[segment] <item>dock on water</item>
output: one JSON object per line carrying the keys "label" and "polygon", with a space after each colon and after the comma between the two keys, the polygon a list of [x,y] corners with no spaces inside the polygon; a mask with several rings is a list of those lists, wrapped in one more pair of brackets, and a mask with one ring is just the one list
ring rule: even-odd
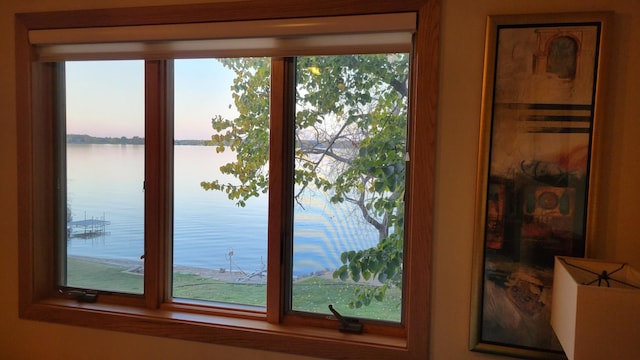
{"label": "dock on water", "polygon": [[83,238],[90,238],[104,235],[106,232],[106,226],[110,225],[110,221],[105,220],[104,216],[100,219],[92,218],[83,220],[71,221],[67,223],[67,234],[68,238],[78,237]]}

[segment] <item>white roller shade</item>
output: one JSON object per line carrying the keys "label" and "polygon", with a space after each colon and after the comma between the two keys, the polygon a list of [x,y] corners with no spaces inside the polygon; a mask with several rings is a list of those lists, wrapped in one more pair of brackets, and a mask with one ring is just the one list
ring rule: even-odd
{"label": "white roller shade", "polygon": [[180,24],[33,30],[29,32],[29,40],[35,47],[37,60],[45,61],[112,59],[152,59],[245,56],[282,56],[396,52],[407,52],[411,50],[412,37],[416,26],[416,13],[390,14],[346,16],[270,20]]}

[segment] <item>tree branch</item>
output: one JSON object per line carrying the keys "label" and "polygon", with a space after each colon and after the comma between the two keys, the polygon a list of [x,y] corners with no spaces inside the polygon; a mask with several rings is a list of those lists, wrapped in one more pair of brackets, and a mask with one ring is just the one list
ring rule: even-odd
{"label": "tree branch", "polygon": [[[314,147],[308,151],[314,152],[312,151],[318,151],[317,153],[321,157],[314,163],[314,167],[309,171],[315,172],[326,155],[332,157],[329,150],[333,147],[336,141],[341,135],[342,133],[351,122],[345,121],[345,122],[337,133],[331,140],[327,146],[323,151],[319,151]],[[307,184],[304,184],[302,187],[294,197],[297,199],[307,187]]]}

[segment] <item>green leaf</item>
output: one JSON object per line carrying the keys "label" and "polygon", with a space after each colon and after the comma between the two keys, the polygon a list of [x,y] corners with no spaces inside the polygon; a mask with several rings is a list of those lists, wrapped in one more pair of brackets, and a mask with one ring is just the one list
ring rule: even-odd
{"label": "green leaf", "polygon": [[346,281],[349,277],[349,275],[347,271],[342,271],[339,275],[339,276],[342,281]]}
{"label": "green leaf", "polygon": [[360,275],[361,273],[359,265],[356,263],[352,263],[349,267],[349,269],[351,273],[351,277],[353,281],[358,282],[360,279]]}
{"label": "green leaf", "polygon": [[349,262],[353,261],[356,255],[356,252],[352,250],[347,252],[347,258]]}
{"label": "green leaf", "polygon": [[371,297],[369,296],[365,296],[362,300],[364,305],[367,306],[369,306],[371,302]]}
{"label": "green leaf", "polygon": [[365,281],[368,281],[371,277],[371,272],[364,270],[362,272],[362,276]]}
{"label": "green leaf", "polygon": [[388,278],[386,273],[385,272],[381,272],[378,276],[378,281],[382,282],[382,283],[386,282]]}
{"label": "green leaf", "polygon": [[392,177],[393,176],[395,172],[395,168],[392,166],[385,166],[381,168],[384,174],[384,176],[388,177]]}

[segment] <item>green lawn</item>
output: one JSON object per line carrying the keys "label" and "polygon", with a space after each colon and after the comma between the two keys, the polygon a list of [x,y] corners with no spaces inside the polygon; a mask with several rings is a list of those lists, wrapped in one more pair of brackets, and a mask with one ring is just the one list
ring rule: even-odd
{"label": "green lawn", "polygon": [[102,290],[141,294],[144,288],[142,275],[123,272],[127,269],[120,266],[115,266],[77,259],[69,258],[67,262],[67,285],[74,287]]}
{"label": "green lawn", "polygon": [[[387,291],[385,300],[381,302],[374,301],[368,306],[363,306],[358,309],[350,309],[348,305],[357,286],[352,283],[347,283],[337,280],[318,277],[308,277],[293,283],[293,292],[294,296],[293,309],[303,311],[331,314],[327,305],[332,304],[343,315],[394,321],[399,321],[400,313],[401,291],[397,289],[391,289]],[[236,283],[225,282],[192,274],[185,274],[177,273],[174,277],[174,297],[261,306],[265,306],[266,298],[266,285],[262,284]],[[70,258],[68,262],[68,285],[75,287],[82,287],[101,290],[141,294],[143,290],[143,275],[125,272],[123,267]]]}

